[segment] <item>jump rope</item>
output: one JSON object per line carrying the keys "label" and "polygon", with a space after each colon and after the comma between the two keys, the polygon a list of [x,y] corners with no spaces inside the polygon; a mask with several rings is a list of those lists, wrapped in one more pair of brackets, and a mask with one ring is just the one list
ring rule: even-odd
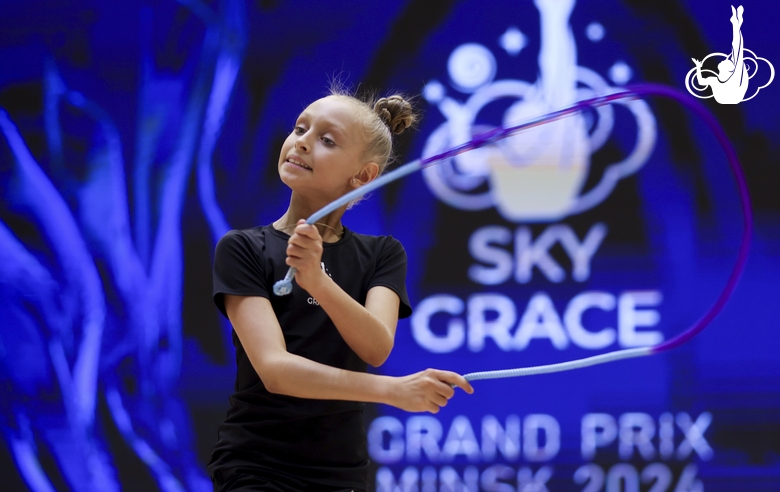
{"label": "jump rope", "polygon": [[[690,96],[674,89],[658,84],[642,84],[627,87],[613,93],[579,101],[568,107],[538,117],[515,126],[495,129],[478,135],[468,142],[429,157],[410,162],[339,198],[313,214],[305,222],[310,225],[342,206],[389,183],[442,161],[508,137],[516,133],[564,118],[577,112],[606,105],[622,99],[634,99],[646,96],[658,96],[673,99],[689,109],[701,119],[716,137],[726,156],[737,184],[743,220],[743,230],[736,260],[725,286],[709,310],[694,324],[673,338],[653,346],[625,349],[585,358],[559,363],[502,370],[495,370],[467,373],[463,377],[468,381],[526,376],[574,370],[619,360],[662,353],[682,345],[704,330],[718,315],[732,295],[746,264],[753,226],[752,211],[745,177],[733,147],[721,126],[710,112]],[[297,269],[291,267],[283,279],[274,284],[273,291],[278,296],[288,295],[292,290],[292,281]]]}

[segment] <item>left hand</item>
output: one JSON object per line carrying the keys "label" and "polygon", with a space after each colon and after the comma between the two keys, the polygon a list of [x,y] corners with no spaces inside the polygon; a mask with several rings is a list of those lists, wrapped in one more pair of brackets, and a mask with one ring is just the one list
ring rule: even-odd
{"label": "left hand", "polygon": [[299,286],[311,293],[311,289],[323,280],[324,273],[321,267],[321,261],[323,250],[323,239],[315,226],[307,224],[304,219],[300,219],[288,242],[286,264],[297,269],[295,279]]}

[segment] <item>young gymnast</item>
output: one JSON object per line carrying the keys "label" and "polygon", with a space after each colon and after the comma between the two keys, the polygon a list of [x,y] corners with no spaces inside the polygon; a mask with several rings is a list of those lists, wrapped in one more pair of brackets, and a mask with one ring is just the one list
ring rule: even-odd
{"label": "young gymnast", "polygon": [[[438,412],[454,394],[454,385],[472,394],[470,383],[457,373],[430,369],[401,378],[367,374],[367,364],[377,367],[386,360],[393,346],[397,320],[412,314],[406,290],[406,255],[401,243],[389,236],[366,236],[349,230],[340,223],[346,204],[314,225],[305,225],[305,218],[342,195],[375,179],[385,170],[392,152],[392,134],[400,134],[416,121],[410,103],[397,95],[366,103],[348,94],[334,93],[310,104],[299,116],[279,155],[278,170],[282,181],[293,191],[287,211],[271,225],[228,232],[216,246],[214,269],[214,300],[221,312],[231,320],[237,361],[237,377],[226,420],[220,425],[209,468],[216,491],[366,491],[368,456],[362,416],[364,402],[386,403],[411,412]],[[272,295],[273,283],[283,278],[289,267],[296,267],[294,291],[288,296]]]}

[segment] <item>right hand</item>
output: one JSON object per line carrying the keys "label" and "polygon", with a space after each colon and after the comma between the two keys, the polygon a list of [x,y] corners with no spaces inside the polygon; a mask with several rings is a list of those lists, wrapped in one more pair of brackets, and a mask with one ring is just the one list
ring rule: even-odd
{"label": "right hand", "polygon": [[423,412],[438,413],[441,407],[446,406],[447,402],[454,396],[454,387],[459,387],[469,394],[475,392],[467,380],[457,373],[433,369],[428,369],[408,376],[395,378],[396,382],[392,397],[392,405],[409,412]]}
{"label": "right hand", "polygon": [[304,219],[300,219],[288,241],[286,264],[297,269],[295,279],[299,286],[311,294],[314,287],[324,279],[325,275],[321,267],[321,261],[323,250],[323,240],[317,228],[312,225],[306,223]]}

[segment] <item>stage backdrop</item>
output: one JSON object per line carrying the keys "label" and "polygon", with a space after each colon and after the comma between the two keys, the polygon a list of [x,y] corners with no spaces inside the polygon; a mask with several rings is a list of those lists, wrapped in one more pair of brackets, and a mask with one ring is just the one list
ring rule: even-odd
{"label": "stage backdrop", "polygon": [[[686,92],[695,58],[712,74],[732,49],[732,12],[727,1],[563,0],[253,1],[63,2],[31,0],[0,5],[0,429],[2,490],[154,491],[210,491],[205,466],[234,381],[230,328],[210,301],[214,243],[228,230],[270,223],[284,213],[290,193],[276,175],[278,152],[298,113],[336,78],[350,86],[416,95],[423,118],[418,130],[398,141],[399,162],[434,154],[468,140],[472,135],[634,83],[657,82]],[[408,287],[415,314],[398,325],[395,349],[380,374],[403,375],[430,367],[466,372],[559,362],[668,340],[698,320],[714,303],[736,259],[742,224],[736,184],[717,141],[694,115],[673,101],[650,98],[617,103],[569,118],[467,154],[387,186],[346,214],[344,223],[360,233],[393,235],[404,244],[409,258]],[[381,405],[365,407],[373,486],[378,491],[775,491],[780,489],[780,339],[777,332],[780,283],[780,79],[766,85],[780,63],[777,4],[748,2],[741,31],[751,78],[743,103],[726,105],[711,98],[701,101],[725,128],[745,168],[757,221],[747,269],[732,299],[703,334],[672,352],[565,373],[475,383],[475,395],[457,394],[439,414],[411,414]]]}

